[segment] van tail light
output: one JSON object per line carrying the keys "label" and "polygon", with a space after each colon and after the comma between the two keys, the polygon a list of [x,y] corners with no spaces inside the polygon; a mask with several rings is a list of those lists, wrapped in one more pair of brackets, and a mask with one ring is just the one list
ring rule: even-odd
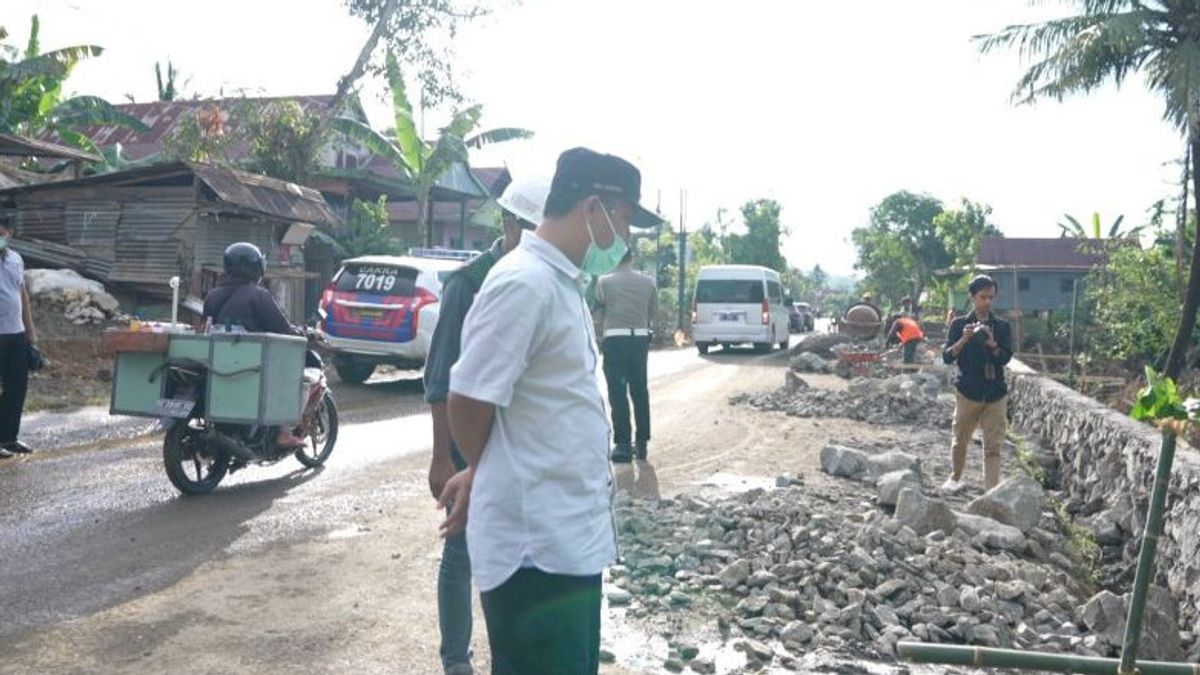
{"label": "van tail light", "polygon": [[318,314],[323,324],[328,317],[333,299],[335,288],[331,281],[324,290],[320,299],[318,310]]}
{"label": "van tail light", "polygon": [[762,325],[770,325],[770,310],[769,303],[767,299],[763,299],[762,304]]}
{"label": "van tail light", "polygon": [[428,289],[421,287],[415,287],[413,294],[413,299],[411,305],[411,310],[413,317],[413,330],[415,334],[419,327],[420,310],[425,307],[436,303],[439,301],[438,297]]}

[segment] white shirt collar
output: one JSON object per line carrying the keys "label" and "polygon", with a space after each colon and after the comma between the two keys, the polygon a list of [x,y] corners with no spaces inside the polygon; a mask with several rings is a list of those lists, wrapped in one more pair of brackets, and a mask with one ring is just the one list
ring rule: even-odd
{"label": "white shirt collar", "polygon": [[534,231],[522,237],[520,246],[526,248],[533,254],[544,261],[557,271],[578,283],[585,282],[585,274],[557,247],[541,238]]}

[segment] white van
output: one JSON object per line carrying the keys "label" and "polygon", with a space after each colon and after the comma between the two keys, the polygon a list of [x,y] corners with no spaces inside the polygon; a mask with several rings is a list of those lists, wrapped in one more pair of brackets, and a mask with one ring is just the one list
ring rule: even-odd
{"label": "white van", "polygon": [[744,265],[703,266],[698,274],[694,297],[692,320],[693,338],[700,354],[706,354],[710,347],[720,344],[726,347],[736,344],[752,343],[758,352],[769,352],[775,344],[786,350],[790,339],[788,310],[785,305],[783,288],[779,273],[765,267]]}

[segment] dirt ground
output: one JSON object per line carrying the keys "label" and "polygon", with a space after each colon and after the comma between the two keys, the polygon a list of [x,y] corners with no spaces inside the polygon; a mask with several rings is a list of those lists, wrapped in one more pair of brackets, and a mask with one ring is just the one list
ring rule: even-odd
{"label": "dirt ground", "polygon": [[[426,457],[422,454],[387,464],[387,479],[367,475],[347,490],[387,490],[392,507],[358,514],[357,527],[324,533],[295,544],[244,551],[233,547],[162,591],[46,629],[0,649],[0,672],[113,673],[176,672],[205,673],[439,673],[435,583],[440,547],[435,532],[439,517],[425,484]],[[819,470],[819,449],[829,441],[867,445],[912,441],[912,433],[899,428],[877,429],[844,419],[799,419],[728,404],[732,394],[773,389],[783,383],[786,361],[781,353],[767,360],[738,354],[710,356],[704,366],[665,377],[652,388],[655,434],[648,464],[617,468],[618,485],[643,497],[726,491],[771,484],[781,474],[804,475],[807,487],[818,491],[826,478]],[[619,613],[607,613],[604,646],[618,654],[620,663],[601,667],[608,674],[659,672],[658,664],[621,654],[649,653],[654,647],[654,625],[627,624]],[[486,631],[477,615],[475,666],[487,673]],[[844,381],[832,376],[807,376],[812,386],[845,387]],[[613,644],[638,639],[643,644]]]}

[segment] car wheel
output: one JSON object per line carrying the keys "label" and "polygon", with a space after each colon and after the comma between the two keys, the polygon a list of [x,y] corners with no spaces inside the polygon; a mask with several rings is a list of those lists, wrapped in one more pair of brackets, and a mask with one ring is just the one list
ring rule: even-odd
{"label": "car wheel", "polygon": [[360,384],[366,382],[372,375],[376,367],[373,363],[357,361],[345,358],[335,358],[334,362],[334,366],[337,373],[342,382],[353,384]]}
{"label": "car wheel", "polygon": [[709,351],[710,345],[706,344],[696,344],[697,348],[700,355],[707,355]]}

